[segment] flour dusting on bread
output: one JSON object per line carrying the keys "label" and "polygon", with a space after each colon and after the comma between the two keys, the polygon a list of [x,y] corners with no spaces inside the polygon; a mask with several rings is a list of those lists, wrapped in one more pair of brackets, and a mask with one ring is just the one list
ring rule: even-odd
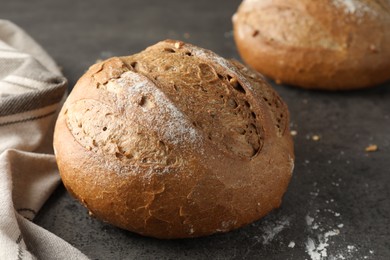
{"label": "flour dusting on bread", "polygon": [[[129,71],[122,74],[120,78],[115,81],[124,88],[128,95],[133,98],[142,97],[139,102],[145,102],[142,104],[137,104],[142,106],[143,113],[137,115],[145,124],[156,132],[160,132],[165,140],[167,140],[173,144],[188,144],[186,143],[196,144],[200,141],[201,137],[193,126],[182,112],[178,110],[170,100],[166,97],[164,93],[157,88],[154,83],[147,79],[146,77],[131,71]],[[133,104],[129,103],[129,109],[132,109]],[[147,100],[148,99],[153,99],[153,101]]]}
{"label": "flour dusting on bread", "polygon": [[360,0],[333,0],[333,3],[335,6],[343,9],[345,13],[357,16],[358,17],[364,16],[366,14],[374,14],[374,10],[372,9],[372,5],[368,4],[364,1]]}

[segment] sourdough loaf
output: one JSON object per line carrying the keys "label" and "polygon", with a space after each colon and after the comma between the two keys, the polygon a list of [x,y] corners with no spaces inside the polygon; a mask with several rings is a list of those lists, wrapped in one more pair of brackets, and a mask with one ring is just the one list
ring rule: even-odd
{"label": "sourdough loaf", "polygon": [[160,238],[175,238],[194,237],[229,231],[255,221],[279,206],[290,179],[294,163],[293,146],[289,130],[289,114],[284,102],[259,74],[248,69],[236,61],[228,61],[207,50],[181,42],[167,40],[150,47],[140,53],[125,57],[115,57],[94,65],[79,80],[62,108],[55,128],[54,143],[56,157],[63,182],[68,191],[90,210],[93,215],[116,226],[144,235]]}
{"label": "sourdough loaf", "polygon": [[390,0],[244,0],[233,18],[235,40],[239,51],[244,61],[255,69],[279,82],[310,88],[329,90],[339,90],[363,88],[376,85],[390,79]]}

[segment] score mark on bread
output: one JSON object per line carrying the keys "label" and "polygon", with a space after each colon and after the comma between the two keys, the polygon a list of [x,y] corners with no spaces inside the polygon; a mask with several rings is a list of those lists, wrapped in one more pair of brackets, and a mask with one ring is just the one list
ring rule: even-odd
{"label": "score mark on bread", "polygon": [[[137,153],[132,156],[126,155],[127,151],[135,149],[140,146],[125,147],[131,144],[142,142],[138,139],[150,138],[140,134],[147,129],[156,128],[163,132],[152,140],[145,140],[145,145],[151,145],[151,142],[161,142],[169,144],[195,145],[203,139],[207,139],[220,149],[243,158],[250,158],[258,154],[262,146],[263,130],[256,118],[256,114],[246,96],[246,91],[235,75],[230,75],[219,68],[219,74],[214,66],[199,58],[190,54],[190,50],[184,48],[178,51],[171,48],[156,48],[148,53],[136,54],[126,59],[122,65],[120,61],[115,61],[115,65],[121,69],[111,67],[109,72],[102,70],[92,75],[99,80],[99,91],[109,93],[111,100],[108,104],[98,105],[99,101],[89,100],[83,100],[82,104],[90,104],[90,108],[85,111],[86,118],[91,118],[91,113],[96,115],[94,121],[99,121],[103,125],[115,126],[100,134],[98,125],[91,134],[86,125],[82,128],[85,133],[85,137],[74,125],[80,123],[74,118],[68,118],[68,126],[77,140],[85,147],[92,147],[96,153],[99,149],[106,154],[113,153],[122,155],[127,158],[134,158],[138,162],[144,160],[143,156]],[[125,124],[117,125],[118,117],[129,116],[125,122],[135,123],[140,128],[137,133],[127,132],[123,129],[132,129]],[[106,140],[102,143],[90,141],[88,135],[102,137],[112,140]],[[69,109],[80,111],[81,104],[76,103],[71,105]],[[84,117],[78,113],[70,113],[71,117]],[[135,111],[130,115],[119,112],[127,110]],[[192,94],[191,99],[184,99],[190,90]],[[126,71],[124,64],[130,64],[130,70]],[[133,141],[123,142],[124,137]],[[113,78],[106,80],[110,72]],[[283,118],[277,118],[279,123],[285,125],[281,122]],[[110,132],[116,133],[111,137]],[[90,111],[95,108],[99,111]]]}

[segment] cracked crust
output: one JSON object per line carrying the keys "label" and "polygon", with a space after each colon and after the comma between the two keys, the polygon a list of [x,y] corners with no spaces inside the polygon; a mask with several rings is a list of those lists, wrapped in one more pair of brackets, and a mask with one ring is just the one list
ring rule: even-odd
{"label": "cracked crust", "polygon": [[117,226],[143,235],[161,238],[175,238],[196,237],[232,230],[257,220],[279,205],[291,177],[293,166],[293,145],[288,128],[289,118],[287,107],[274,90],[270,88],[259,74],[248,69],[236,61],[228,61],[211,52],[185,43],[168,40],[156,44],[137,54],[125,57],[115,57],[92,66],[77,83],[62,109],[56,125],[54,140],[57,161],[63,182],[69,192],[83,203],[94,216]]}
{"label": "cracked crust", "polygon": [[302,1],[290,0],[244,0],[240,6],[237,12],[233,17],[234,35],[237,47],[243,60],[255,69],[276,81],[307,88],[330,90],[338,90],[355,89],[373,86],[384,82],[390,79],[390,1],[386,0],[369,1],[365,0],[321,0],[317,1],[307,0]]}

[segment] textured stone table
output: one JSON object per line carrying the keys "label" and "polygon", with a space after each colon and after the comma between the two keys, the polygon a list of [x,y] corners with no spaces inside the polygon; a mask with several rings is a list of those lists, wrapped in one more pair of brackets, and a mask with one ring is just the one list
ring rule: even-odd
{"label": "textured stone table", "polygon": [[[273,85],[289,105],[292,121],[292,129],[298,131],[295,137],[296,163],[294,175],[281,207],[260,221],[238,230],[225,234],[196,239],[165,241],[142,237],[119,229],[90,218],[85,210],[60,186],[45,205],[36,218],[35,222],[71,243],[93,259],[316,259],[316,251],[324,247],[329,259],[390,259],[390,186],[390,83],[369,90],[340,93],[310,92],[290,87]],[[49,0],[33,1],[13,0],[1,4],[0,18],[13,20],[32,35],[59,63],[71,86],[95,60],[117,55],[125,55],[137,52],[158,41],[167,38],[184,40],[212,50],[225,57],[239,58],[233,41],[231,29],[231,17],[240,1],[230,0],[163,1],[159,0],[119,1],[57,1]],[[368,154],[364,149],[370,144],[378,144],[379,150]],[[313,135],[321,137],[318,141],[311,140]]]}

